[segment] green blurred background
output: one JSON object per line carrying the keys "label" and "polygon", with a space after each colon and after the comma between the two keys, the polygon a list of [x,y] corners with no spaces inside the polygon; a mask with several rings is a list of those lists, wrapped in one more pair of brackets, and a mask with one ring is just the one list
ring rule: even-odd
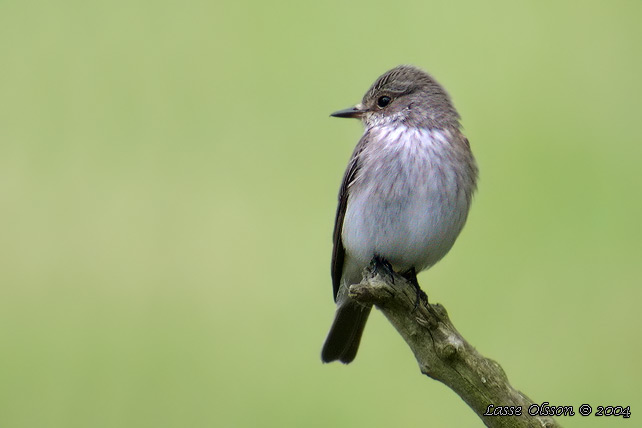
{"label": "green blurred background", "polygon": [[642,1],[603,2],[469,2],[431,1],[225,2],[117,1],[105,2],[4,0],[0,4],[0,200],[0,427],[298,427],[481,426],[481,422],[451,390],[421,375],[412,354],[380,313],[372,315],[358,357],[353,365],[321,364],[319,352],[334,313],[329,272],[331,236],[337,191],[346,162],[361,133],[360,123],[328,118],[329,112],[355,104],[377,76],[402,62],[429,70],[451,93],[481,168],[480,187],[466,229],[447,258],[419,279],[432,300],[446,305],[456,326],[483,354],[500,361],[513,384],[536,400],[563,405],[631,405],[633,420],[576,416],[559,420],[567,427],[632,426],[642,410],[641,218]]}

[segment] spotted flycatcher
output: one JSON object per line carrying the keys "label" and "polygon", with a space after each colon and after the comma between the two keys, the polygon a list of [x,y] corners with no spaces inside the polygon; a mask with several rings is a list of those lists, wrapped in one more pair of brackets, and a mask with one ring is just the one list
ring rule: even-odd
{"label": "spotted flycatcher", "polygon": [[445,90],[427,73],[413,66],[401,65],[387,72],[377,79],[357,106],[332,113],[334,117],[357,118],[362,120],[365,130],[351,157],[341,185],[334,229],[331,270],[334,296],[337,306],[335,318],[322,350],[322,361],[327,362],[338,360],[348,364],[355,358],[371,306],[363,306],[351,299],[348,292],[350,285],[361,282],[363,269],[374,261],[401,274],[418,288],[416,273],[435,265],[450,250],[466,221],[477,178],[477,167],[467,139],[461,131],[458,114]]}

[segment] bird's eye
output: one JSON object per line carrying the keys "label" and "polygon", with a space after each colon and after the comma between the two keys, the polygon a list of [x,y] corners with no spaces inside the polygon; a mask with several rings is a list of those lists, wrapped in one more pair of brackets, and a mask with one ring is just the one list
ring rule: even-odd
{"label": "bird's eye", "polygon": [[377,104],[380,108],[384,108],[385,107],[391,102],[391,98],[387,96],[382,96],[377,100]]}

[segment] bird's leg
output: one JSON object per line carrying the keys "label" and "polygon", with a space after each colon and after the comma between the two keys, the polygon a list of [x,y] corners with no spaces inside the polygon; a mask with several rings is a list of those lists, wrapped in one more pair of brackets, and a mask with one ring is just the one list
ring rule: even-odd
{"label": "bird's leg", "polygon": [[406,279],[406,280],[412,284],[415,290],[416,294],[416,298],[414,307],[413,312],[417,310],[420,300],[428,307],[428,299],[427,295],[420,287],[418,283],[416,272],[414,267],[407,271],[400,274]]}
{"label": "bird's leg", "polygon": [[[414,267],[404,272],[398,273],[407,280],[414,288],[416,294],[416,298],[413,310],[414,313],[421,302],[436,316],[433,309],[429,304],[427,294],[420,288],[415,269]],[[386,274],[393,285],[395,284],[394,277],[395,273],[390,263],[383,257],[375,255],[371,261],[371,265],[374,271],[380,273]]]}
{"label": "bird's leg", "polygon": [[381,272],[388,276],[390,281],[394,286],[394,271],[390,263],[384,258],[380,256],[376,255],[372,258],[371,264],[374,268],[375,272]]}

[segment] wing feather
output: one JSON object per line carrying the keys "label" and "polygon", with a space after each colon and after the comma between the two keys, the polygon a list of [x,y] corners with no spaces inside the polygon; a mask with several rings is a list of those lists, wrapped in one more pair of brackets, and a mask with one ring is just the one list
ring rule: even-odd
{"label": "wing feather", "polygon": [[339,193],[333,236],[333,249],[331,267],[331,272],[333,287],[333,294],[335,302],[338,294],[343,270],[345,255],[345,247],[343,246],[342,237],[343,224],[348,203],[350,186],[354,181],[360,168],[360,155],[366,145],[367,139],[367,132],[361,139],[355,148],[343,178]]}

